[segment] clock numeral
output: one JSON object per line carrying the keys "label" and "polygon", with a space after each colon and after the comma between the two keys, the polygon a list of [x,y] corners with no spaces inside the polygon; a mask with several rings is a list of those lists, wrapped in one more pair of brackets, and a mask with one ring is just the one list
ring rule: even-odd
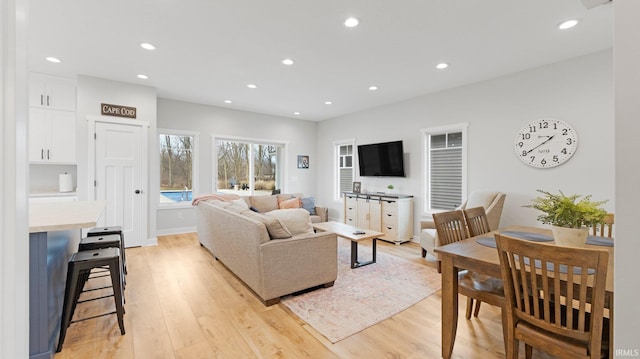
{"label": "clock numeral", "polygon": [[521,148],[525,145],[524,144],[523,142],[518,142],[518,147]]}
{"label": "clock numeral", "polygon": [[[537,132],[536,129],[536,127],[534,126],[529,126],[529,130],[530,134],[532,132]],[[530,138],[530,136],[527,138],[526,139]]]}
{"label": "clock numeral", "polygon": [[566,129],[562,129],[562,135],[565,136],[568,134],[568,129],[564,128]]}
{"label": "clock numeral", "polygon": [[571,138],[567,138],[567,142],[566,143],[567,145],[571,145],[573,143],[573,139]]}
{"label": "clock numeral", "polygon": [[549,123],[545,121],[546,122],[540,122],[539,124],[539,128],[542,129],[547,129],[549,127]]}
{"label": "clock numeral", "polygon": [[547,163],[546,159],[543,158],[540,163],[543,165],[546,165]]}
{"label": "clock numeral", "polygon": [[522,151],[522,156],[524,157],[529,153],[525,150]]}
{"label": "clock numeral", "polygon": [[553,129],[556,130],[557,130],[557,123],[554,123],[553,125]]}
{"label": "clock numeral", "polygon": [[527,134],[522,134],[522,140],[527,140],[531,139],[531,134],[529,133],[525,133]]}
{"label": "clock numeral", "polygon": [[564,148],[560,151],[561,153],[566,155],[567,154],[567,150],[568,149]]}
{"label": "clock numeral", "polygon": [[554,155],[553,158],[553,162],[559,162],[559,159],[557,155]]}
{"label": "clock numeral", "polygon": [[530,161],[532,164],[535,160],[535,156],[530,156]]}

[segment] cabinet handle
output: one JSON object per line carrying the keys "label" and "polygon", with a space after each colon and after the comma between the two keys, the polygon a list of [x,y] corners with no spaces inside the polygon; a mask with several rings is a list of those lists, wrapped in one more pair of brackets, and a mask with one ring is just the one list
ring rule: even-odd
{"label": "cabinet handle", "polygon": [[44,159],[44,149],[41,149],[41,159]]}
{"label": "cabinet handle", "polygon": [[45,105],[44,104],[44,95],[41,94],[41,106]]}
{"label": "cabinet handle", "polygon": [[49,96],[47,94],[47,106],[50,106]]}
{"label": "cabinet handle", "polygon": [[50,157],[50,151],[48,148],[47,153],[47,158],[49,161]]}

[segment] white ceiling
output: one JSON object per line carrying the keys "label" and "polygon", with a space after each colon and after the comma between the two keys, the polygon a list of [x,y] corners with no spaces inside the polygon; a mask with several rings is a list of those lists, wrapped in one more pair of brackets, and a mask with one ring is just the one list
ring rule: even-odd
{"label": "white ceiling", "polygon": [[[612,9],[610,5],[587,9],[577,0],[225,0],[55,0],[30,0],[28,27],[29,70],[65,76],[85,75],[155,87],[159,97],[308,120],[323,120],[559,61],[612,47]],[[583,19],[576,28],[560,32],[556,26],[570,17]],[[347,28],[342,24],[349,15],[361,19],[358,28]],[[139,46],[142,41],[157,45],[156,51],[143,50]],[[447,70],[434,69],[440,61],[451,64]],[[46,61],[48,55],[64,61],[56,65]],[[283,58],[293,58],[294,66],[281,65]],[[136,74],[149,75],[149,80],[139,80]],[[370,85],[379,85],[379,91],[368,91]],[[246,88],[249,83],[257,84],[257,89]]]}

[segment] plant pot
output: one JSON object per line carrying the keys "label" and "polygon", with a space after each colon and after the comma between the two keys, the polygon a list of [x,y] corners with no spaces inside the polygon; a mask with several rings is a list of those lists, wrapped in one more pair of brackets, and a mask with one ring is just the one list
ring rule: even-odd
{"label": "plant pot", "polygon": [[585,247],[586,241],[588,234],[589,228],[585,227],[581,228],[571,228],[555,226],[551,226],[551,228],[556,245],[568,247]]}

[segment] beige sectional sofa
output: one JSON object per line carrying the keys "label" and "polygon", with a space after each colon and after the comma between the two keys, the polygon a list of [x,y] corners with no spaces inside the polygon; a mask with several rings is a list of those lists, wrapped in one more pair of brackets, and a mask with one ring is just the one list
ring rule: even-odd
{"label": "beige sectional sofa", "polygon": [[[278,209],[277,195],[273,196],[254,196],[250,198],[242,197],[246,205],[234,200],[223,201],[215,199],[202,200],[196,203],[198,237],[201,244],[241,280],[268,306],[279,302],[281,296],[321,285],[332,286],[337,277],[337,238],[335,233],[314,233],[311,223],[311,215],[304,209]],[[278,195],[282,199],[291,195]],[[247,207],[253,207],[259,212],[255,212]],[[321,213],[316,220],[323,219]],[[274,198],[276,207],[272,209]]]}

